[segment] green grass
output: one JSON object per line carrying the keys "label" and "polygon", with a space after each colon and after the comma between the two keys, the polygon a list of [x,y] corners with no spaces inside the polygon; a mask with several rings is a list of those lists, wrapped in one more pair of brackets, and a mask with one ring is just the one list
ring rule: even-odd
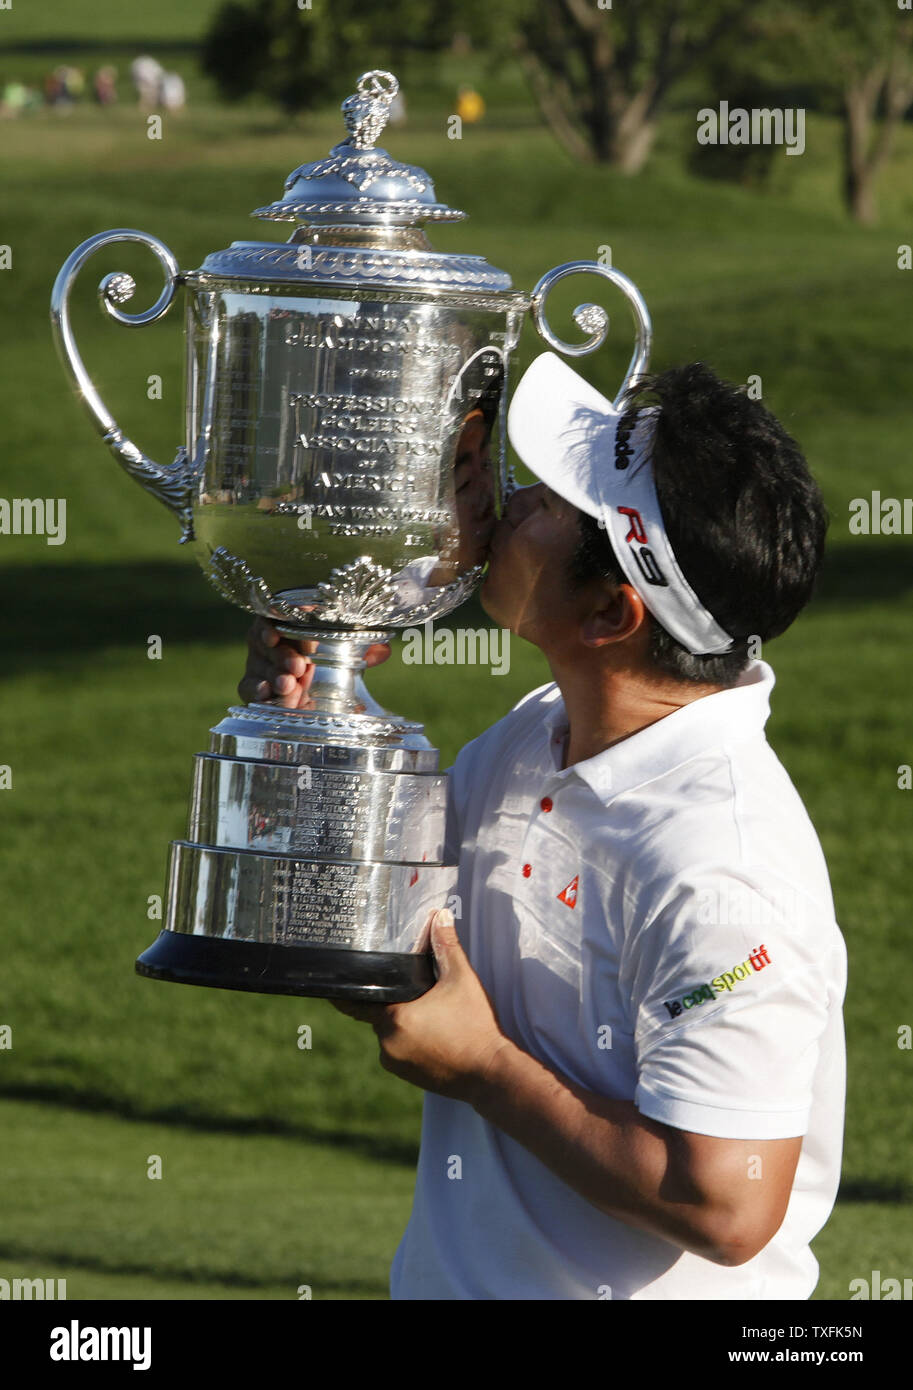
{"label": "green grass", "polygon": [[[70,1278],[70,1297],[296,1297],[298,1283],[312,1283],[315,1297],[385,1297],[387,1264],[407,1218],[422,1096],[378,1068],[374,1036],[324,1003],[156,985],[133,975],[133,959],[157,934],[146,900],[163,891],[167,841],[184,833],[192,757],[235,694],[247,620],[216,597],[177,541],[177,525],[116,468],[69,394],[51,344],[46,305],[58,266],[80,240],[106,227],[140,226],[166,239],[186,270],[230,240],[284,235],[246,214],[276,196],[289,169],[324,152],[340,130],[337,115],[323,112],[290,129],[266,110],[223,110],[200,103],[151,142],[136,110],[85,111],[4,124],[2,243],[13,247],[13,269],[0,274],[3,496],[67,497],[68,543],[55,549],[36,537],[0,537],[0,763],[13,767],[13,789],[0,792],[0,879],[5,887],[0,1021],[13,1027],[13,1049],[0,1052],[5,1126],[0,1269]],[[437,246],[483,252],[528,290],[551,264],[595,256],[603,243],[640,286],[655,317],[657,366],[700,356],[733,381],[761,375],[765,399],[804,444],[834,517],[820,601],[767,653],[779,675],[769,733],[821,833],[851,958],[847,1022],[850,1068],[843,1200],[816,1245],[823,1272],[818,1297],[845,1298],[853,1276],[910,1271],[911,1053],[897,1049],[897,1027],[913,1020],[904,974],[911,941],[907,886],[912,798],[897,789],[897,765],[910,762],[911,539],[849,537],[848,501],[875,488],[896,497],[910,494],[910,279],[896,268],[896,245],[910,239],[912,130],[904,130],[883,193],[884,224],[869,231],[846,224],[838,204],[834,124],[810,120],[808,156],[778,165],[768,195],[691,179],[678,166],[685,116],[671,121],[648,173],[637,179],[572,167],[523,110],[498,112],[459,142],[447,140],[445,96],[387,141],[398,156],[433,170],[440,197],[471,212],[470,223],[433,232]],[[169,462],[182,435],[181,310],[141,333],[118,328],[99,315],[93,289],[103,274],[122,267],[138,274],[137,308],[152,302],[160,286],[144,252],[115,248],[86,270],[74,295],[78,341],[101,390],[122,425],[153,456]],[[548,674],[537,652],[515,641],[509,675],[403,666],[398,653],[369,682],[387,707],[424,720],[445,761]],[[581,279],[549,308],[554,327],[571,333],[568,310],[583,298],[599,298],[614,316],[610,351],[580,366],[613,395],[630,351],[626,308]],[[147,1153],[167,1159],[161,1185],[144,1177]],[[515,372],[540,349],[527,329]],[[146,378],[162,374],[164,399],[147,400]],[[312,1025],[312,1051],[296,1049],[298,1024]],[[452,620],[478,627],[481,611],[470,604]],[[164,640],[162,661],[145,657],[151,633]]]}
{"label": "green grass", "polygon": [[413,1170],[409,1157],[372,1164],[354,1147],[235,1132],[226,1127],[209,1133],[172,1124],[142,1124],[76,1110],[5,1101],[0,1106],[4,1137],[4,1191],[16,1200],[5,1204],[0,1240],[0,1278],[66,1278],[66,1298],[188,1298],[299,1299],[309,1286],[311,1299],[385,1298],[397,1227],[404,1227],[411,1201]]}
{"label": "green grass", "polygon": [[149,4],[124,4],[122,0],[42,0],[36,5],[15,0],[10,9],[3,12],[0,33],[5,43],[12,44],[34,41],[61,42],[70,39],[85,43],[113,38],[129,40],[137,44],[165,39],[197,40],[222,0],[158,0]]}
{"label": "green grass", "polygon": [[[211,85],[198,68],[197,47],[222,0],[157,0],[153,3],[125,3],[121,0],[14,0],[9,10],[0,11],[0,87],[12,79],[41,88],[45,77],[60,64],[71,64],[83,71],[89,83],[96,69],[109,64],[117,69],[119,100],[132,103],[135,97],[129,75],[130,63],[142,53],[151,53],[166,69],[179,72],[185,81],[189,102],[211,96]],[[68,122],[73,116],[56,113],[52,117],[56,125]]]}
{"label": "green grass", "polygon": [[[302,1299],[386,1299],[390,1261],[410,1211],[414,1153],[369,1157],[344,1141],[316,1142],[297,1136],[275,1136],[224,1126],[210,1130],[172,1123],[143,1123],[80,1109],[3,1100],[0,1109],[4,1140],[4,1194],[0,1240],[0,1278],[64,1280],[68,1300],[293,1300]],[[879,1269],[885,1279],[909,1270],[910,1224],[895,1204],[860,1193],[858,1200],[841,1202],[813,1248],[822,1270],[815,1300],[847,1300],[851,1281]],[[161,1178],[148,1177],[157,1156]]]}

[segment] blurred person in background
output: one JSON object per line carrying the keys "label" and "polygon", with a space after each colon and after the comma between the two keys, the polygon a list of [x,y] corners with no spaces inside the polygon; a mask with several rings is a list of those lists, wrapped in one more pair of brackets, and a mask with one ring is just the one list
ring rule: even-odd
{"label": "blurred person in background", "polygon": [[164,72],[160,64],[149,55],[141,55],[131,63],[130,75],[136,91],[138,103],[145,109],[150,109],[156,105],[159,99],[160,83]]}
{"label": "blurred person in background", "polygon": [[162,72],[159,84],[159,100],[164,110],[168,112],[177,112],[184,108],[186,100],[186,93],[184,81],[179,74],[172,72]]}
{"label": "blurred person in background", "polygon": [[93,78],[93,93],[96,103],[101,106],[108,106],[117,103],[117,69],[107,64],[97,70]]}

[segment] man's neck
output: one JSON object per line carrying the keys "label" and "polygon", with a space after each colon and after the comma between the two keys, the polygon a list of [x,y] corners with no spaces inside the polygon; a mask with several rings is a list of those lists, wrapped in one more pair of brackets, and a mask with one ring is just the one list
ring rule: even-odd
{"label": "man's neck", "polygon": [[698,685],[648,677],[631,671],[595,670],[591,669],[552,671],[563,698],[569,726],[569,736],[565,747],[564,768],[593,757],[615,744],[646,728],[695,700],[719,692],[723,687],[705,684]]}

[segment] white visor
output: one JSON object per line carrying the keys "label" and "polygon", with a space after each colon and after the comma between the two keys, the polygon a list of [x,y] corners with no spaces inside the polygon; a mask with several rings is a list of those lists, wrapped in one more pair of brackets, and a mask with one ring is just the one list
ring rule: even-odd
{"label": "white visor", "polygon": [[508,435],[516,453],[537,478],[574,506],[596,519],[606,531],[623,573],[658,622],[692,654],[718,654],[732,649],[733,641],[703,605],[681,572],[667,535],[655,487],[651,459],[657,408],[642,408],[625,416],[554,353],[543,353],[533,362],[516,387],[508,414]]}

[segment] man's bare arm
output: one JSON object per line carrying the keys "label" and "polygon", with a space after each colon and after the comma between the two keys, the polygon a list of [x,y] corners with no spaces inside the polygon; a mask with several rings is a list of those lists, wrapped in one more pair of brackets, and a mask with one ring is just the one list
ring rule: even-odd
{"label": "man's bare arm", "polygon": [[507,1039],[494,1054],[484,1074],[467,1089],[466,1098],[480,1115],[533,1153],[563,1181],[605,1213],[721,1265],[740,1265],[758,1254],[782,1225],[803,1140],[748,1140],[715,1138],[674,1128],[643,1117],[632,1101],[614,1100],[592,1093],[557,1075]]}
{"label": "man's bare arm", "polygon": [[564,1182],[604,1213],[723,1266],[743,1264],[761,1251],[783,1222],[802,1142],[801,1137],[776,1140],[719,1139],[688,1132],[643,1117],[632,1101],[613,1100],[591,1092],[556,1074],[514,1044],[500,1029],[490,1000],[462,948],[449,913],[438,913],[431,924],[431,938],[440,978],[428,993],[409,1003],[385,1006],[336,1003],[339,1010],[375,1027],[382,1067],[412,1084],[469,1104],[484,1118],[529,1150]]}

